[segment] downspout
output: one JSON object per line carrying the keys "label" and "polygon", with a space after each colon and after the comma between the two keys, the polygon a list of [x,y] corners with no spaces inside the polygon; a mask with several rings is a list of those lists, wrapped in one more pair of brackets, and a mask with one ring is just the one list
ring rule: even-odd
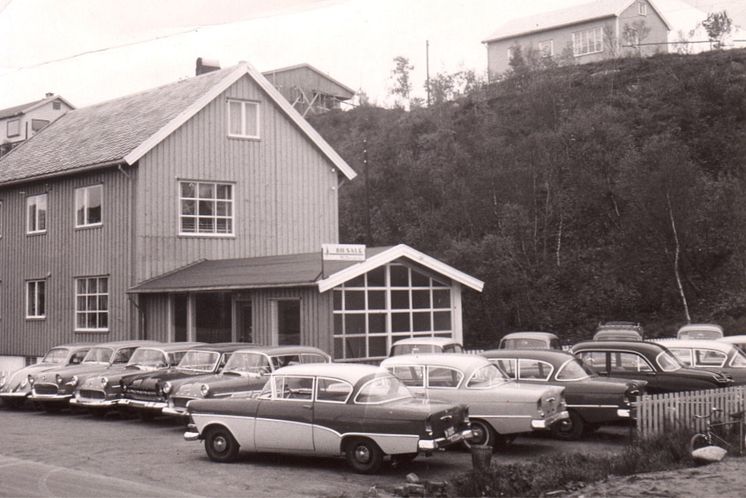
{"label": "downspout", "polygon": [[[128,299],[135,307],[138,312],[139,320],[138,319],[137,335],[136,339],[143,340],[147,339],[146,334],[147,329],[145,325],[146,325],[146,316],[142,308],[138,304],[137,300],[133,299],[132,295],[128,295]],[[139,293],[138,296],[138,301],[139,299]]]}

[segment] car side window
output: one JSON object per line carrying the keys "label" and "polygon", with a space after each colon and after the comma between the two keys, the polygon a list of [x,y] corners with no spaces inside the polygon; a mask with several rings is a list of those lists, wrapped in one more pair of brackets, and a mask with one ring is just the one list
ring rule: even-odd
{"label": "car side window", "polygon": [[608,375],[609,373],[606,360],[607,358],[607,353],[599,351],[583,351],[576,354],[589,368],[600,374]]}
{"label": "car side window", "polygon": [[290,354],[288,355],[279,355],[271,357],[274,369],[278,369],[290,365],[296,365],[301,363],[300,360],[299,355],[295,354]]}
{"label": "car side window", "polygon": [[169,356],[168,360],[169,360],[168,366],[170,366],[177,365],[185,355],[187,351],[177,351],[179,352],[174,352],[169,354],[168,356]]}
{"label": "car side window", "polygon": [[654,371],[649,364],[641,355],[631,352],[613,352],[611,355],[611,374],[618,373],[650,372]]}
{"label": "car side window", "polygon": [[86,355],[88,351],[86,350],[82,350],[74,353],[70,360],[70,364],[72,365],[76,365],[81,363],[83,359]]}
{"label": "car side window", "polygon": [[692,366],[691,350],[687,349],[677,348],[669,348],[670,352],[684,365],[688,367]]}
{"label": "car side window", "polygon": [[696,366],[707,367],[721,367],[724,365],[727,355],[719,351],[711,350],[694,350],[695,362]]}
{"label": "car side window", "polygon": [[516,377],[516,359],[491,359],[490,361],[498,367],[504,374],[510,378],[515,379]]}
{"label": "car side window", "polygon": [[120,349],[116,352],[112,363],[117,364],[127,363],[132,355],[136,348],[124,348]]}
{"label": "car side window", "polygon": [[428,367],[428,387],[433,388],[454,389],[458,387],[463,377],[463,373],[455,369],[444,367]]}
{"label": "car side window", "polygon": [[273,399],[294,400],[311,400],[313,391],[313,377],[287,376],[275,376],[273,379],[274,384],[273,389]]}
{"label": "car side window", "polygon": [[424,367],[419,365],[397,365],[389,367],[389,371],[395,376],[405,385],[409,387],[417,387],[421,388],[424,387]]}
{"label": "car side window", "polygon": [[327,363],[327,359],[323,355],[310,353],[312,354],[304,354],[300,355],[300,361],[302,364],[321,363]]}
{"label": "car side window", "polygon": [[518,380],[540,380],[544,381],[548,380],[552,373],[553,367],[548,363],[543,361],[531,359],[519,359],[518,365],[519,369]]}
{"label": "car side window", "polygon": [[316,396],[316,400],[320,402],[339,403],[346,403],[353,389],[352,385],[344,381],[338,379],[324,378],[317,378]]}

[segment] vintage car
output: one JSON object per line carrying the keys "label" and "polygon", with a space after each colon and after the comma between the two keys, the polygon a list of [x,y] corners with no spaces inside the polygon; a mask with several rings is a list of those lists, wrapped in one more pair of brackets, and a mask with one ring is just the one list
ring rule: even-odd
{"label": "vintage car", "polygon": [[505,335],[499,342],[498,349],[548,349],[561,350],[560,340],[556,334],[545,332],[533,332],[525,331],[523,332],[514,332]]}
{"label": "vintage car", "polygon": [[129,376],[138,375],[144,371],[149,371],[168,368],[177,365],[187,351],[195,347],[202,346],[204,343],[188,342],[177,342],[173,343],[163,343],[137,348],[126,365],[116,365],[107,370],[105,375],[90,377],[76,388],[74,396],[70,401],[71,405],[86,408],[95,415],[103,415],[118,403],[121,393],[121,382]]}
{"label": "vintage car", "polygon": [[32,375],[29,380],[32,385],[31,399],[48,411],[55,411],[67,407],[70,399],[74,396],[75,388],[91,376],[102,374],[112,367],[126,365],[135,350],[140,346],[158,344],[154,341],[132,340],[97,344],[91,347],[88,351],[80,364],[73,366],[65,366],[51,369]]}
{"label": "vintage car", "polygon": [[329,363],[288,366],[273,372],[261,393],[228,398],[195,400],[190,402],[187,409],[193,423],[184,435],[186,440],[203,440],[208,457],[213,461],[226,462],[235,460],[240,449],[252,452],[288,453],[315,456],[344,456],[355,471],[362,473],[376,473],[387,455],[397,462],[408,462],[420,453],[429,453],[472,436],[468,420],[468,409],[461,405],[415,398],[400,381],[385,370],[371,365]]}
{"label": "vintage car", "polygon": [[663,345],[686,367],[719,371],[733,378],[735,385],[746,385],[746,354],[734,345],[716,340],[696,339],[663,339],[654,341]]}
{"label": "vintage car", "polygon": [[462,353],[464,350],[462,345],[458,342],[449,338],[424,336],[420,337],[402,339],[394,342],[391,347],[389,356],[420,353]]}
{"label": "vintage car", "polygon": [[220,343],[216,344],[207,344],[188,350],[177,365],[164,370],[157,370],[126,377],[121,383],[122,391],[118,405],[125,406],[139,414],[142,419],[146,420],[161,414],[162,409],[167,406],[169,396],[185,383],[190,383],[207,375],[212,375],[220,372],[234,352],[247,347],[248,343]]}
{"label": "vintage car", "polygon": [[308,346],[255,346],[235,351],[219,373],[189,379],[179,387],[173,389],[173,393],[168,398],[168,406],[163,408],[162,415],[186,418],[186,403],[194,399],[229,397],[234,394],[261,390],[272,372],[284,366],[299,364],[322,363],[331,363],[331,357],[320,349]]}
{"label": "vintage car", "polygon": [[724,337],[723,329],[720,325],[714,324],[688,324],[679,328],[676,337],[678,339],[699,339],[716,340]]}
{"label": "vintage car", "polygon": [[414,394],[431,399],[440,399],[451,402],[464,403],[469,407],[471,424],[474,436],[467,444],[471,446],[490,446],[496,448],[512,441],[518,434],[548,429],[555,423],[570,416],[565,408],[564,387],[532,385],[513,381],[485,358],[477,355],[461,354],[428,354],[424,355],[402,355],[385,359],[380,365],[396,375]]}
{"label": "vintage car", "polygon": [[519,350],[499,349],[486,351],[480,354],[495,364],[509,377],[522,382],[565,387],[564,393],[569,417],[551,425],[552,433],[559,439],[574,440],[604,424],[627,422],[631,420],[631,405],[644,391],[646,381],[600,377],[569,352],[549,350]]}
{"label": "vintage car", "polygon": [[49,369],[65,366],[77,365],[82,361],[92,344],[65,344],[50,349],[40,362],[18,370],[0,380],[0,398],[5,406],[12,408],[19,408],[31,394],[31,386],[29,382],[29,377]]}
{"label": "vintage car", "polygon": [[636,322],[618,321],[609,321],[611,322],[599,323],[596,332],[593,337],[593,341],[642,341],[644,337],[644,333],[640,324]]}
{"label": "vintage car", "polygon": [[659,344],[645,341],[586,341],[574,345],[571,351],[587,365],[600,375],[647,381],[646,392],[652,394],[718,388],[733,385],[733,379],[722,373],[685,367],[667,348]]}

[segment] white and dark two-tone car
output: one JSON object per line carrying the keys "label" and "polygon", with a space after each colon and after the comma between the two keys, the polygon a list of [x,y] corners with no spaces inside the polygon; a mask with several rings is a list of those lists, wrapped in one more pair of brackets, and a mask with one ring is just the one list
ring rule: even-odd
{"label": "white and dark two-tone car", "polygon": [[217,463],[236,460],[240,449],[251,452],[288,453],[313,456],[345,456],[352,468],[361,473],[376,473],[387,455],[394,461],[403,463],[411,460],[421,453],[429,453],[471,437],[467,408],[462,405],[416,398],[398,379],[385,370],[371,365],[338,364],[331,363],[288,366],[273,372],[261,393],[228,398],[195,400],[188,403],[187,410],[193,423],[183,437],[187,440],[203,440],[208,457]]}

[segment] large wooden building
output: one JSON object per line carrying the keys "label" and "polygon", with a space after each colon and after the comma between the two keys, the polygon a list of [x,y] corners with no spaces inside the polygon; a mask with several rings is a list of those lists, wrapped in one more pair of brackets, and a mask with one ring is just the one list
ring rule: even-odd
{"label": "large wooden building", "polygon": [[238,340],[269,344],[305,344],[321,347],[341,359],[368,359],[382,356],[393,339],[415,334],[461,336],[461,287],[482,290],[480,281],[408,247],[368,248],[363,262],[321,262],[321,244],[338,243],[338,188],[357,175],[264,77],[249,65],[243,64],[68,113],[0,160],[0,371],[16,368],[59,343],[134,339],[219,341]]}

